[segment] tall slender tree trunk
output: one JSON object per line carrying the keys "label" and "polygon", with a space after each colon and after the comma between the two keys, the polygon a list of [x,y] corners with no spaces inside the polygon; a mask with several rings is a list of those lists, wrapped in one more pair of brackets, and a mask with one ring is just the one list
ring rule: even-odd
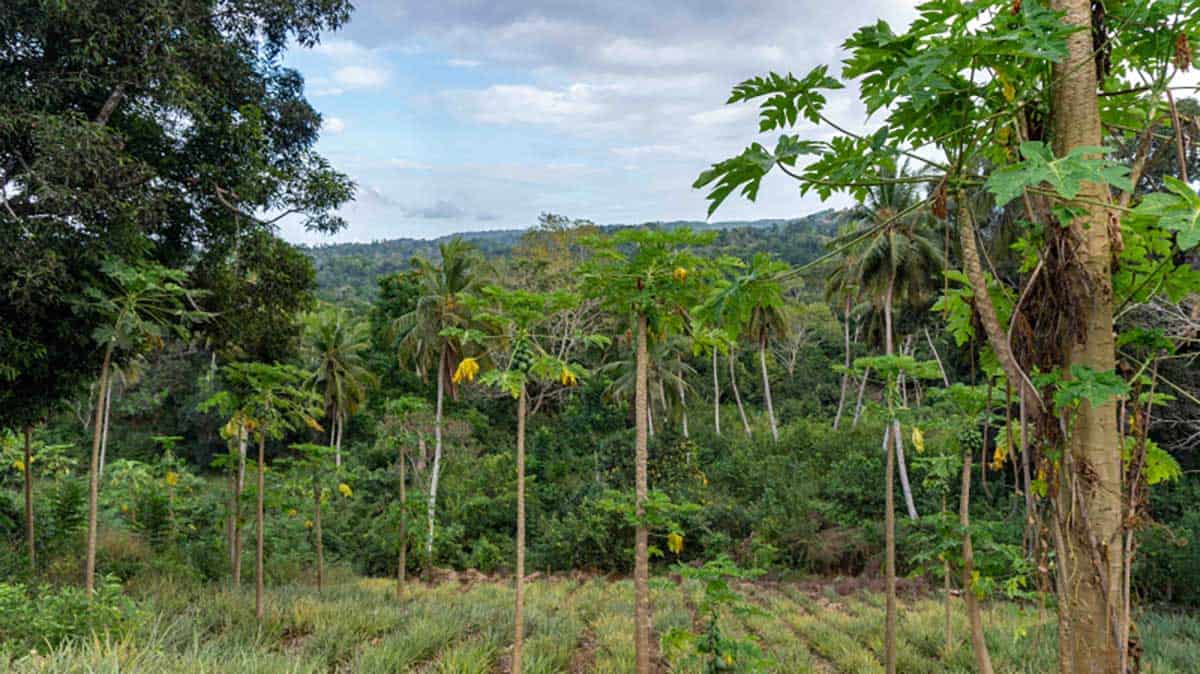
{"label": "tall slender tree trunk", "polygon": [[89,598],[94,594],[98,513],[99,469],[99,457],[103,422],[104,402],[104,392],[108,385],[113,347],[111,341],[105,348],[97,390],[101,392],[95,413],[93,428],[93,441],[89,477],[89,505],[85,571],[85,589]]}
{"label": "tall slender tree trunk", "polygon": [[731,347],[728,357],[728,363],[730,378],[730,382],[744,430],[747,436],[751,436],[751,430],[745,410],[740,397],[740,393],[736,383],[736,377],[735,362],[733,354],[733,350]]}
{"label": "tall slender tree trunk", "polygon": [[[953,649],[951,574],[949,558],[943,553],[942,558],[943,563],[944,617],[944,649],[943,658],[948,657]],[[947,517],[947,497],[943,492],[941,511],[943,517]]]}
{"label": "tall slender tree trunk", "polygon": [[927,327],[923,330],[928,344],[938,366],[944,386],[948,388],[951,384],[942,360],[933,340]]}
{"label": "tall slender tree trunk", "polygon": [[33,428],[32,424],[26,424],[24,431],[24,458],[23,467],[25,520],[26,538],[30,571],[36,570],[36,545],[32,487],[32,444]]}
{"label": "tall slender tree trunk", "polygon": [[519,395],[517,409],[516,465],[517,473],[517,522],[515,596],[515,632],[511,670],[512,674],[521,674],[524,633],[524,587],[525,565],[525,444],[526,408],[527,403],[525,387],[522,383]]}
{"label": "tall slender tree trunk", "polygon": [[316,558],[316,579],[318,592],[322,592],[324,581],[323,531],[322,530],[321,513],[322,509],[321,498],[321,489],[317,475],[314,474],[313,481],[314,515],[314,535]]}
{"label": "tall slender tree trunk", "polygon": [[765,403],[772,435],[773,441],[777,443],[779,439],[779,434],[776,420],[773,408],[773,404],[766,359],[767,345],[767,338],[765,332],[760,336],[759,345],[759,352]]}
{"label": "tall slender tree trunk", "polygon": [[833,426],[834,431],[839,428],[848,393],[850,379],[851,355],[850,321],[851,307],[851,298],[847,296],[844,303],[844,370],[842,374],[840,396]]}
{"label": "tall slender tree trunk", "polygon": [[637,674],[651,674],[651,610],[649,602],[648,573],[648,530],[644,521],[648,496],[648,478],[647,473],[648,453],[647,440],[649,404],[647,378],[648,358],[647,335],[647,319],[644,314],[638,316],[636,357],[635,408],[635,461],[636,465],[635,508],[638,521],[635,539],[635,641]]}
{"label": "tall slender tree trunk", "polygon": [[407,505],[406,482],[406,451],[405,444],[401,441],[399,451],[399,494],[400,510],[399,533],[399,554],[396,593],[398,598],[400,598],[406,578],[407,554]]}
{"label": "tall slender tree trunk", "polygon": [[712,356],[712,372],[714,396],[714,427],[717,435],[721,436],[720,411],[720,392],[718,370],[719,370],[718,361],[718,350],[714,345]]}
{"label": "tall slender tree trunk", "polygon": [[101,438],[100,454],[98,472],[101,479],[106,465],[108,437],[109,431],[112,399],[113,383],[111,375],[104,392],[104,403],[103,426]]}
{"label": "tall slender tree trunk", "polygon": [[896,674],[896,634],[897,620],[895,538],[895,514],[894,491],[895,458],[889,436],[892,426],[888,425],[885,429],[882,443],[885,456],[885,559],[886,606],[885,623],[885,669],[887,674]]}
{"label": "tall slender tree trunk", "polygon": [[851,429],[856,428],[858,422],[860,418],[863,407],[863,400],[866,386],[869,379],[870,372],[870,368],[866,368],[860,381],[858,390],[854,416],[852,422]]}
{"label": "tall slender tree trunk", "polygon": [[[886,587],[885,644],[885,667],[887,674],[896,674],[896,626],[897,620],[895,542],[895,515],[894,488],[896,456],[889,441],[889,434],[899,435],[898,425],[892,420],[885,429],[883,445],[886,456],[885,479],[885,509]],[[895,351],[892,323],[892,305],[896,275],[892,271],[887,288],[884,303],[885,333],[885,352],[887,356],[893,356]],[[899,447],[898,441],[894,446]]]}
{"label": "tall slender tree trunk", "polygon": [[238,508],[238,493],[237,466],[234,462],[230,467],[226,530],[227,540],[227,553],[234,586],[237,587],[237,548],[236,544]]}
{"label": "tall slender tree trunk", "polygon": [[963,536],[962,553],[963,559],[962,584],[970,628],[973,649],[976,661],[976,671],[980,674],[993,674],[993,670],[983,628],[979,601],[973,587],[974,565],[972,538],[969,530],[970,522],[969,509],[972,465],[972,453],[968,450],[963,453],[963,465],[959,513]]}
{"label": "tall slender tree trunk", "polygon": [[424,572],[426,581],[430,581],[432,577],[433,555],[437,492],[443,441],[442,434],[443,411],[445,388],[445,372],[447,360],[446,348],[443,344],[439,359],[434,431],[435,437],[435,449],[430,481],[427,514],[428,526],[425,556],[426,560]]}
{"label": "tall slender tree trunk", "polygon": [[241,498],[245,488],[245,471],[249,438],[247,430],[244,425],[239,430],[236,484],[234,499],[233,550],[233,580],[235,588],[241,585],[242,557],[243,545],[241,527]]}
{"label": "tall slender tree trunk", "polygon": [[[1119,672],[1122,646],[1116,641],[1123,559],[1119,546],[1121,526],[1122,463],[1114,400],[1095,407],[1085,402],[1075,416],[1069,436],[1071,467],[1067,472],[1069,501],[1054,504],[1066,516],[1068,555],[1062,562],[1058,582],[1069,588],[1068,603],[1059,617],[1070,624],[1073,671],[1091,674]],[[1083,338],[1066,344],[1069,365],[1080,365],[1101,373],[1115,370],[1110,228],[1117,218],[1110,209],[1094,204],[1109,202],[1110,194],[1105,186],[1085,182],[1079,196],[1094,203],[1073,203],[1083,214],[1071,223],[1069,232],[1078,243],[1073,252],[1088,276],[1089,293],[1079,296],[1077,308],[1085,330]],[[1053,65],[1052,113],[1055,155],[1060,157],[1079,147],[1103,145],[1097,90],[1097,74],[1093,64],[1092,3],[1088,0],[1052,0],[1052,9],[1064,12],[1063,22],[1080,29],[1066,37],[1068,56]]]}
{"label": "tall slender tree trunk", "polygon": [[335,450],[335,466],[340,468],[341,464],[341,454],[342,422],[342,416],[340,411],[335,411],[333,417],[333,443]]}
{"label": "tall slender tree trunk", "polygon": [[256,558],[255,581],[255,607],[257,620],[261,622],[264,618],[264,526],[265,522],[264,507],[265,473],[265,433],[261,433],[258,439],[257,501],[256,508]]}
{"label": "tall slender tree trunk", "polygon": [[685,386],[683,380],[682,367],[679,372],[679,377],[676,382],[680,405],[681,413],[682,432],[685,439],[690,438],[688,413],[686,403],[686,397]]}
{"label": "tall slender tree trunk", "polygon": [[905,467],[906,463],[903,445],[903,439],[899,420],[893,419],[892,422],[895,446],[902,490],[905,501],[906,510],[910,520],[916,521],[919,516],[916,510],[912,492]]}

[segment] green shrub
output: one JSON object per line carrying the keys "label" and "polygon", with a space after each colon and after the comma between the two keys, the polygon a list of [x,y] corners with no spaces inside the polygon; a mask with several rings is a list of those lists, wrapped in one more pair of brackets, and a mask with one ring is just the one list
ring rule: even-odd
{"label": "green shrub", "polygon": [[47,585],[31,586],[18,583],[0,583],[0,653],[18,654],[37,648],[56,648],[68,640],[89,638],[94,634],[120,635],[135,625],[140,612],[134,602],[123,594],[120,584],[112,576],[101,578],[94,596],[89,600],[85,590],[71,586],[54,587]]}

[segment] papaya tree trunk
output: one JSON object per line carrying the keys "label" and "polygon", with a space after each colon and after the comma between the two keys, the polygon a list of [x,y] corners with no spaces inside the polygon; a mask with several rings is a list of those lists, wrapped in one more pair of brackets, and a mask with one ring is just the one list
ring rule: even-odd
{"label": "papaya tree trunk", "polygon": [[963,464],[959,516],[963,533],[962,554],[963,558],[962,581],[962,588],[967,610],[973,649],[976,661],[976,671],[982,674],[993,674],[993,670],[983,628],[979,600],[973,589],[974,563],[972,539],[969,528],[970,524],[969,508],[972,466],[972,453],[968,450],[963,453]]}
{"label": "papaya tree trunk", "polygon": [[644,520],[648,495],[647,465],[648,461],[648,428],[649,410],[647,372],[648,364],[647,317],[643,314],[638,316],[636,357],[635,406],[635,509],[638,522],[635,538],[635,642],[637,674],[651,674],[651,611],[649,601],[648,574],[648,530]]}
{"label": "papaya tree trunk", "polygon": [[842,374],[839,401],[833,425],[834,431],[839,428],[845,404],[847,399],[850,380],[851,356],[850,322],[851,304],[851,298],[847,296],[844,303],[844,370]]}
{"label": "papaya tree trunk", "polygon": [[30,571],[36,570],[36,545],[32,487],[32,472],[31,468],[32,456],[32,443],[33,427],[30,423],[24,428],[24,458],[23,467],[25,520],[26,538]]}
{"label": "papaya tree trunk", "polygon": [[322,530],[321,513],[322,509],[321,498],[321,490],[318,478],[314,473],[313,482],[314,514],[314,537],[316,557],[316,580],[318,592],[322,592],[324,581],[323,531]]}
{"label": "papaya tree trunk", "polygon": [[773,408],[773,404],[766,359],[767,347],[767,337],[765,332],[760,335],[759,348],[759,355],[763,385],[765,404],[768,416],[772,437],[774,442],[778,442],[779,438],[779,434],[776,420]]}
{"label": "papaya tree trunk", "polygon": [[400,505],[399,532],[399,555],[396,594],[399,599],[406,579],[407,555],[407,505],[406,482],[406,445],[401,441],[399,451],[399,501]]}
{"label": "papaya tree trunk", "polygon": [[889,436],[893,427],[889,424],[885,428],[883,440],[883,449],[886,455],[885,462],[885,573],[886,595],[885,634],[885,669],[887,674],[896,674],[896,630],[897,620],[895,538],[895,505],[894,500],[895,458]]}
{"label": "papaya tree trunk", "polygon": [[[1068,437],[1071,466],[1065,473],[1068,499],[1054,504],[1062,513],[1067,525],[1068,556],[1062,561],[1058,582],[1071,589],[1060,618],[1070,624],[1073,670],[1090,674],[1119,672],[1123,644],[1117,644],[1123,557],[1119,548],[1121,530],[1122,460],[1114,399],[1095,406],[1085,402],[1074,416]],[[1102,204],[1111,200],[1107,186],[1085,182],[1078,196],[1087,201],[1070,204],[1082,214],[1071,221],[1069,231],[1076,244],[1073,253],[1087,276],[1089,292],[1078,297],[1077,309],[1084,331],[1081,339],[1071,339],[1065,346],[1069,366],[1079,365],[1100,373],[1115,371],[1110,226],[1117,216]],[[1103,145],[1096,71],[1093,65],[1092,3],[1088,0],[1051,0],[1052,9],[1063,12],[1063,22],[1079,29],[1066,37],[1068,56],[1053,65],[1051,112],[1055,156],[1064,156],[1075,148]]]}
{"label": "papaya tree trunk", "polygon": [[233,549],[233,580],[235,587],[240,586],[242,571],[242,556],[243,546],[241,526],[241,502],[245,487],[245,471],[249,436],[244,424],[239,430],[236,484],[234,498]]}
{"label": "papaya tree trunk", "polygon": [[264,526],[265,522],[264,509],[265,467],[265,433],[261,433],[258,440],[257,485],[256,524],[255,591],[255,604],[256,618],[260,623],[264,618]]}
{"label": "papaya tree trunk", "polygon": [[517,407],[516,466],[517,474],[517,504],[516,549],[515,606],[514,616],[515,630],[511,670],[512,674],[521,674],[524,633],[524,587],[525,565],[525,444],[526,410],[527,401],[525,385],[521,384]]}
{"label": "papaya tree trunk", "polygon": [[740,393],[736,381],[736,374],[734,357],[732,347],[728,355],[728,364],[730,377],[731,389],[732,389],[744,430],[747,436],[751,436],[751,430],[745,410],[740,397]]}
{"label": "papaya tree trunk", "polygon": [[89,476],[89,504],[85,570],[85,590],[89,598],[94,594],[98,514],[99,462],[104,406],[104,392],[108,385],[114,343],[110,342],[105,348],[97,390],[101,392],[97,404],[93,429],[93,440]]}
{"label": "papaya tree trunk", "polygon": [[435,439],[435,445],[433,463],[431,471],[427,512],[427,522],[428,526],[425,555],[426,559],[424,572],[427,583],[432,579],[433,553],[437,492],[443,441],[442,434],[443,411],[445,388],[445,372],[447,360],[446,348],[443,344],[439,359],[434,431]]}
{"label": "papaya tree trunk", "polygon": [[237,466],[235,461],[229,467],[229,482],[226,529],[227,543],[227,553],[230,565],[231,577],[236,588],[237,582],[237,550],[235,538],[237,534],[236,524],[237,520],[238,497],[237,482]]}

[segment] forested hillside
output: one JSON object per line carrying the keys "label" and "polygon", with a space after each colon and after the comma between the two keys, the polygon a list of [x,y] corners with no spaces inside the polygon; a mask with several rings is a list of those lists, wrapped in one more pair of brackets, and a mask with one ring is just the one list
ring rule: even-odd
{"label": "forested hillside", "polygon": [[[376,297],[377,278],[408,269],[414,257],[438,258],[438,245],[458,236],[472,243],[487,257],[508,255],[519,243],[523,230],[499,230],[447,235],[437,240],[393,239],[368,243],[337,244],[302,247],[316,265],[319,297],[328,301],[368,302]],[[735,249],[748,254],[759,251],[770,251],[791,264],[803,264],[817,258],[824,250],[824,246],[847,220],[849,213],[826,210],[803,217],[789,220],[726,221],[713,223],[682,221],[650,223],[643,225],[667,229],[683,227],[699,230],[715,230],[719,234],[713,245],[714,250]],[[611,225],[600,228],[604,231],[613,231],[630,226]],[[542,220],[564,217],[547,214]]]}

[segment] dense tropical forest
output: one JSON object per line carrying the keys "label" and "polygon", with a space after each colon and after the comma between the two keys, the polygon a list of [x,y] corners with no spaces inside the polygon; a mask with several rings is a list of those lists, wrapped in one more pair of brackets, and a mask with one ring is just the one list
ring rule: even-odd
{"label": "dense tropical forest", "polygon": [[[842,69],[765,75],[734,85],[729,104],[757,106],[759,141],[697,176],[694,187],[713,217],[728,199],[755,199],[767,174],[825,198],[846,193],[857,205],[785,220],[594,225],[585,214],[545,214],[522,230],[301,248],[278,236],[282,217],[327,234],[345,227],[337,209],[354,198],[355,184],[315,150],[322,117],[304,97],[304,79],[277,59],[288,46],[311,46],[350,18],[346,0],[53,2],[14,0],[0,11],[0,629],[0,664],[12,672],[1195,672],[1200,663],[1200,255],[1200,106],[1180,82],[1200,38],[1200,6],[1185,1],[928,1],[907,28],[870,24],[845,39]],[[849,131],[825,107],[827,93],[853,82],[874,123],[867,132]]]}

